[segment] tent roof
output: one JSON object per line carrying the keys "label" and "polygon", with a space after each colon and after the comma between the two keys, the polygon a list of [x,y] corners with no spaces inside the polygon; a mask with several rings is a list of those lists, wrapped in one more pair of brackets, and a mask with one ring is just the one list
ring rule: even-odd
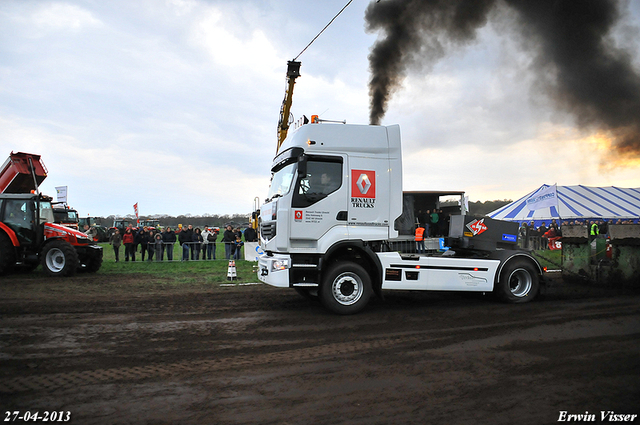
{"label": "tent roof", "polygon": [[557,219],[562,220],[585,219],[638,219],[640,215],[640,188],[596,187],[591,187],[579,185],[575,186],[557,186],[558,207],[552,206],[530,211],[525,202],[531,197],[550,186],[545,184],[521,198],[507,205],[488,214],[491,218],[513,221],[533,221]]}

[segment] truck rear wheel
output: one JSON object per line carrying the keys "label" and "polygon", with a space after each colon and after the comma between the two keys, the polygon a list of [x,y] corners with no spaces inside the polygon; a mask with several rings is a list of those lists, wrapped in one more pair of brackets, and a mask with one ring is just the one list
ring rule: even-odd
{"label": "truck rear wheel", "polygon": [[539,289],[539,276],[534,267],[530,262],[522,260],[515,260],[507,264],[501,274],[500,279],[496,288],[496,293],[500,299],[506,302],[513,303],[523,303],[528,302],[534,299],[538,293]]}
{"label": "truck rear wheel", "polygon": [[323,280],[319,293],[321,302],[325,307],[334,312],[340,314],[354,314],[362,310],[368,302],[372,292],[371,285],[371,280],[368,274],[364,268],[356,263],[348,262],[344,262],[333,266],[326,274]]}
{"label": "truck rear wheel", "polygon": [[4,234],[0,234],[0,275],[4,275],[10,273],[13,269],[16,261],[15,254],[15,250],[13,245],[8,237]]}
{"label": "truck rear wheel", "polygon": [[70,276],[74,274],[78,266],[78,255],[74,247],[66,241],[56,240],[46,245],[42,252],[42,257],[41,261],[43,269],[48,276]]}

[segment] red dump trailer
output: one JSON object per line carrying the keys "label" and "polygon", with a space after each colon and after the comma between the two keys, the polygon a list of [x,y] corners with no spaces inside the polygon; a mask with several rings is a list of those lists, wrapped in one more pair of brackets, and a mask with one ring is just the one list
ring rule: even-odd
{"label": "red dump trailer", "polygon": [[[47,176],[47,170],[39,155],[21,152],[15,153],[12,152],[0,169],[0,193],[28,193],[37,188]],[[33,165],[34,173],[30,172]]]}

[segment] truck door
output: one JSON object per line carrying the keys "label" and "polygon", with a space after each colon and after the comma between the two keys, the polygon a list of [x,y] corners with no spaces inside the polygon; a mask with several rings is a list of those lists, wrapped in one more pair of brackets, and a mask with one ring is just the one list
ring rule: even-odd
{"label": "truck door", "polygon": [[347,190],[343,177],[344,159],[340,156],[314,156],[310,155],[304,157],[298,164],[298,176],[293,190],[290,217],[290,232],[291,248],[316,248],[318,240],[326,233],[338,226],[344,226],[346,232]]}
{"label": "truck door", "polygon": [[389,195],[390,168],[388,158],[370,158],[351,156],[349,158],[348,184],[349,196],[348,214],[349,234],[352,239],[361,237],[365,239],[384,239],[388,237],[391,201]]}

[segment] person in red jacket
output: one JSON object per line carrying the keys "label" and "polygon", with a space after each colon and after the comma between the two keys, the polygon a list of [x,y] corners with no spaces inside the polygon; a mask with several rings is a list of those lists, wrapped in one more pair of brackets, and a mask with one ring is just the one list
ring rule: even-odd
{"label": "person in red jacket", "polygon": [[424,240],[425,228],[420,224],[418,224],[416,228],[415,235],[415,239],[417,246],[417,252],[420,253],[424,253],[425,249]]}
{"label": "person in red jacket", "polygon": [[135,253],[134,236],[133,232],[131,228],[127,228],[122,238],[123,243],[125,247],[125,261],[129,261],[129,257],[131,256],[132,261],[135,261]]}

